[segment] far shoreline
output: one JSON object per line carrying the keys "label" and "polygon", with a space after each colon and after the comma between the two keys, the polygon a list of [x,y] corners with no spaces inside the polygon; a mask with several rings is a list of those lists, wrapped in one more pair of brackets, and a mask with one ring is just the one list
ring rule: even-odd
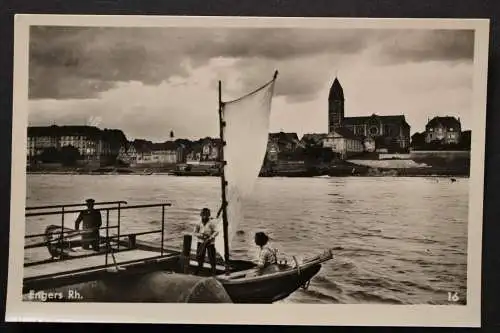
{"label": "far shoreline", "polygon": [[[382,170],[379,174],[369,173],[351,175],[347,174],[343,175],[330,175],[326,174],[322,175],[309,175],[305,174],[299,175],[288,175],[284,174],[266,175],[259,175],[259,178],[349,178],[357,177],[370,178],[378,178],[382,177],[389,178],[464,178],[470,178],[469,174],[453,172],[448,173],[431,170],[421,173],[422,169],[415,173],[409,172],[395,173],[393,169],[388,170]],[[139,172],[127,173],[106,173],[84,172],[58,171],[27,171],[26,175],[54,175],[89,176],[156,176],[161,175],[166,176],[190,178],[195,177],[199,178],[216,177],[216,175],[176,175],[170,172],[155,172],[148,174],[144,174]]]}

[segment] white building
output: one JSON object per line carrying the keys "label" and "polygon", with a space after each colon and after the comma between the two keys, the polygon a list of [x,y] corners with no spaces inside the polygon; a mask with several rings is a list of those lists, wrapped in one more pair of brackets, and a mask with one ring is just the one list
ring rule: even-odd
{"label": "white building", "polygon": [[332,149],[332,151],[340,155],[341,159],[346,159],[347,157],[361,153],[364,151],[364,146],[362,138],[358,137],[352,133],[349,129],[345,128],[336,128],[333,132],[329,133],[323,141],[323,147]]}

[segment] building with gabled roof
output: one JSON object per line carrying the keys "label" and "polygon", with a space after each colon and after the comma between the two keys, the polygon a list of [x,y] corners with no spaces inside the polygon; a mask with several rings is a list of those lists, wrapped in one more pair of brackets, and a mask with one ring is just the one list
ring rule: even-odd
{"label": "building with gabled roof", "polygon": [[455,117],[447,116],[441,117],[437,116],[428,121],[425,132],[425,142],[428,143],[435,142],[439,142],[443,144],[460,144],[461,132],[462,132],[460,119]]}
{"label": "building with gabled roof", "polygon": [[340,127],[335,129],[324,138],[323,143],[323,147],[329,148],[334,152],[338,154],[342,159],[363,153],[365,149],[364,148],[364,143],[363,145],[364,137],[355,135],[352,131],[345,127]]}

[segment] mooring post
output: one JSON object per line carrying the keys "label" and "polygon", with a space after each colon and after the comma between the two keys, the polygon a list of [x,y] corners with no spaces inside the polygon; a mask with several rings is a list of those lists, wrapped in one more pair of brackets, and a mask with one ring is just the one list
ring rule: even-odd
{"label": "mooring post", "polygon": [[190,256],[191,252],[192,236],[188,234],[186,234],[183,239],[183,243],[181,260],[182,268],[183,273],[188,273],[189,268]]}

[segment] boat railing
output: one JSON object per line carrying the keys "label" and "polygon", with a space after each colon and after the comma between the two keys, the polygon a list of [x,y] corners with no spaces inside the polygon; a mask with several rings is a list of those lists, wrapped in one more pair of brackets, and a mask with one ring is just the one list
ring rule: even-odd
{"label": "boat railing", "polygon": [[[129,238],[144,235],[161,233],[161,241],[160,256],[164,255],[165,229],[165,208],[172,205],[169,203],[144,204],[140,205],[126,205],[127,201],[112,201],[108,202],[96,202],[93,206],[106,206],[97,208],[100,212],[105,214],[105,224],[98,229],[105,230],[106,254],[106,266],[108,259],[108,252],[113,251],[109,245],[112,240],[116,243],[116,248],[118,252],[120,248],[120,239],[125,237]],[[161,208],[161,228],[154,230],[142,232],[137,232],[125,234],[121,234],[121,211],[128,210],[145,209],[148,208]],[[58,242],[61,249],[66,234],[78,234],[78,231],[68,228],[65,229],[65,220],[64,216],[67,214],[75,214],[80,213],[83,209],[73,209],[71,208],[85,206],[85,204],[68,204],[66,205],[57,205],[45,206],[27,207],[25,217],[47,216],[54,215],[60,215],[61,219],[59,225],[61,229],[57,238],[49,240],[52,242]],[[48,241],[46,241],[29,244],[25,244],[24,249],[30,249],[48,246]],[[25,235],[25,240],[40,237],[47,237],[46,233],[33,234]],[[110,212],[117,211],[116,225],[110,225]],[[109,235],[109,229],[116,229],[116,235]],[[53,209],[48,211],[37,211],[44,209]],[[66,260],[60,257],[59,260]],[[85,231],[81,231],[83,234]],[[53,210],[55,208],[58,210]]]}

